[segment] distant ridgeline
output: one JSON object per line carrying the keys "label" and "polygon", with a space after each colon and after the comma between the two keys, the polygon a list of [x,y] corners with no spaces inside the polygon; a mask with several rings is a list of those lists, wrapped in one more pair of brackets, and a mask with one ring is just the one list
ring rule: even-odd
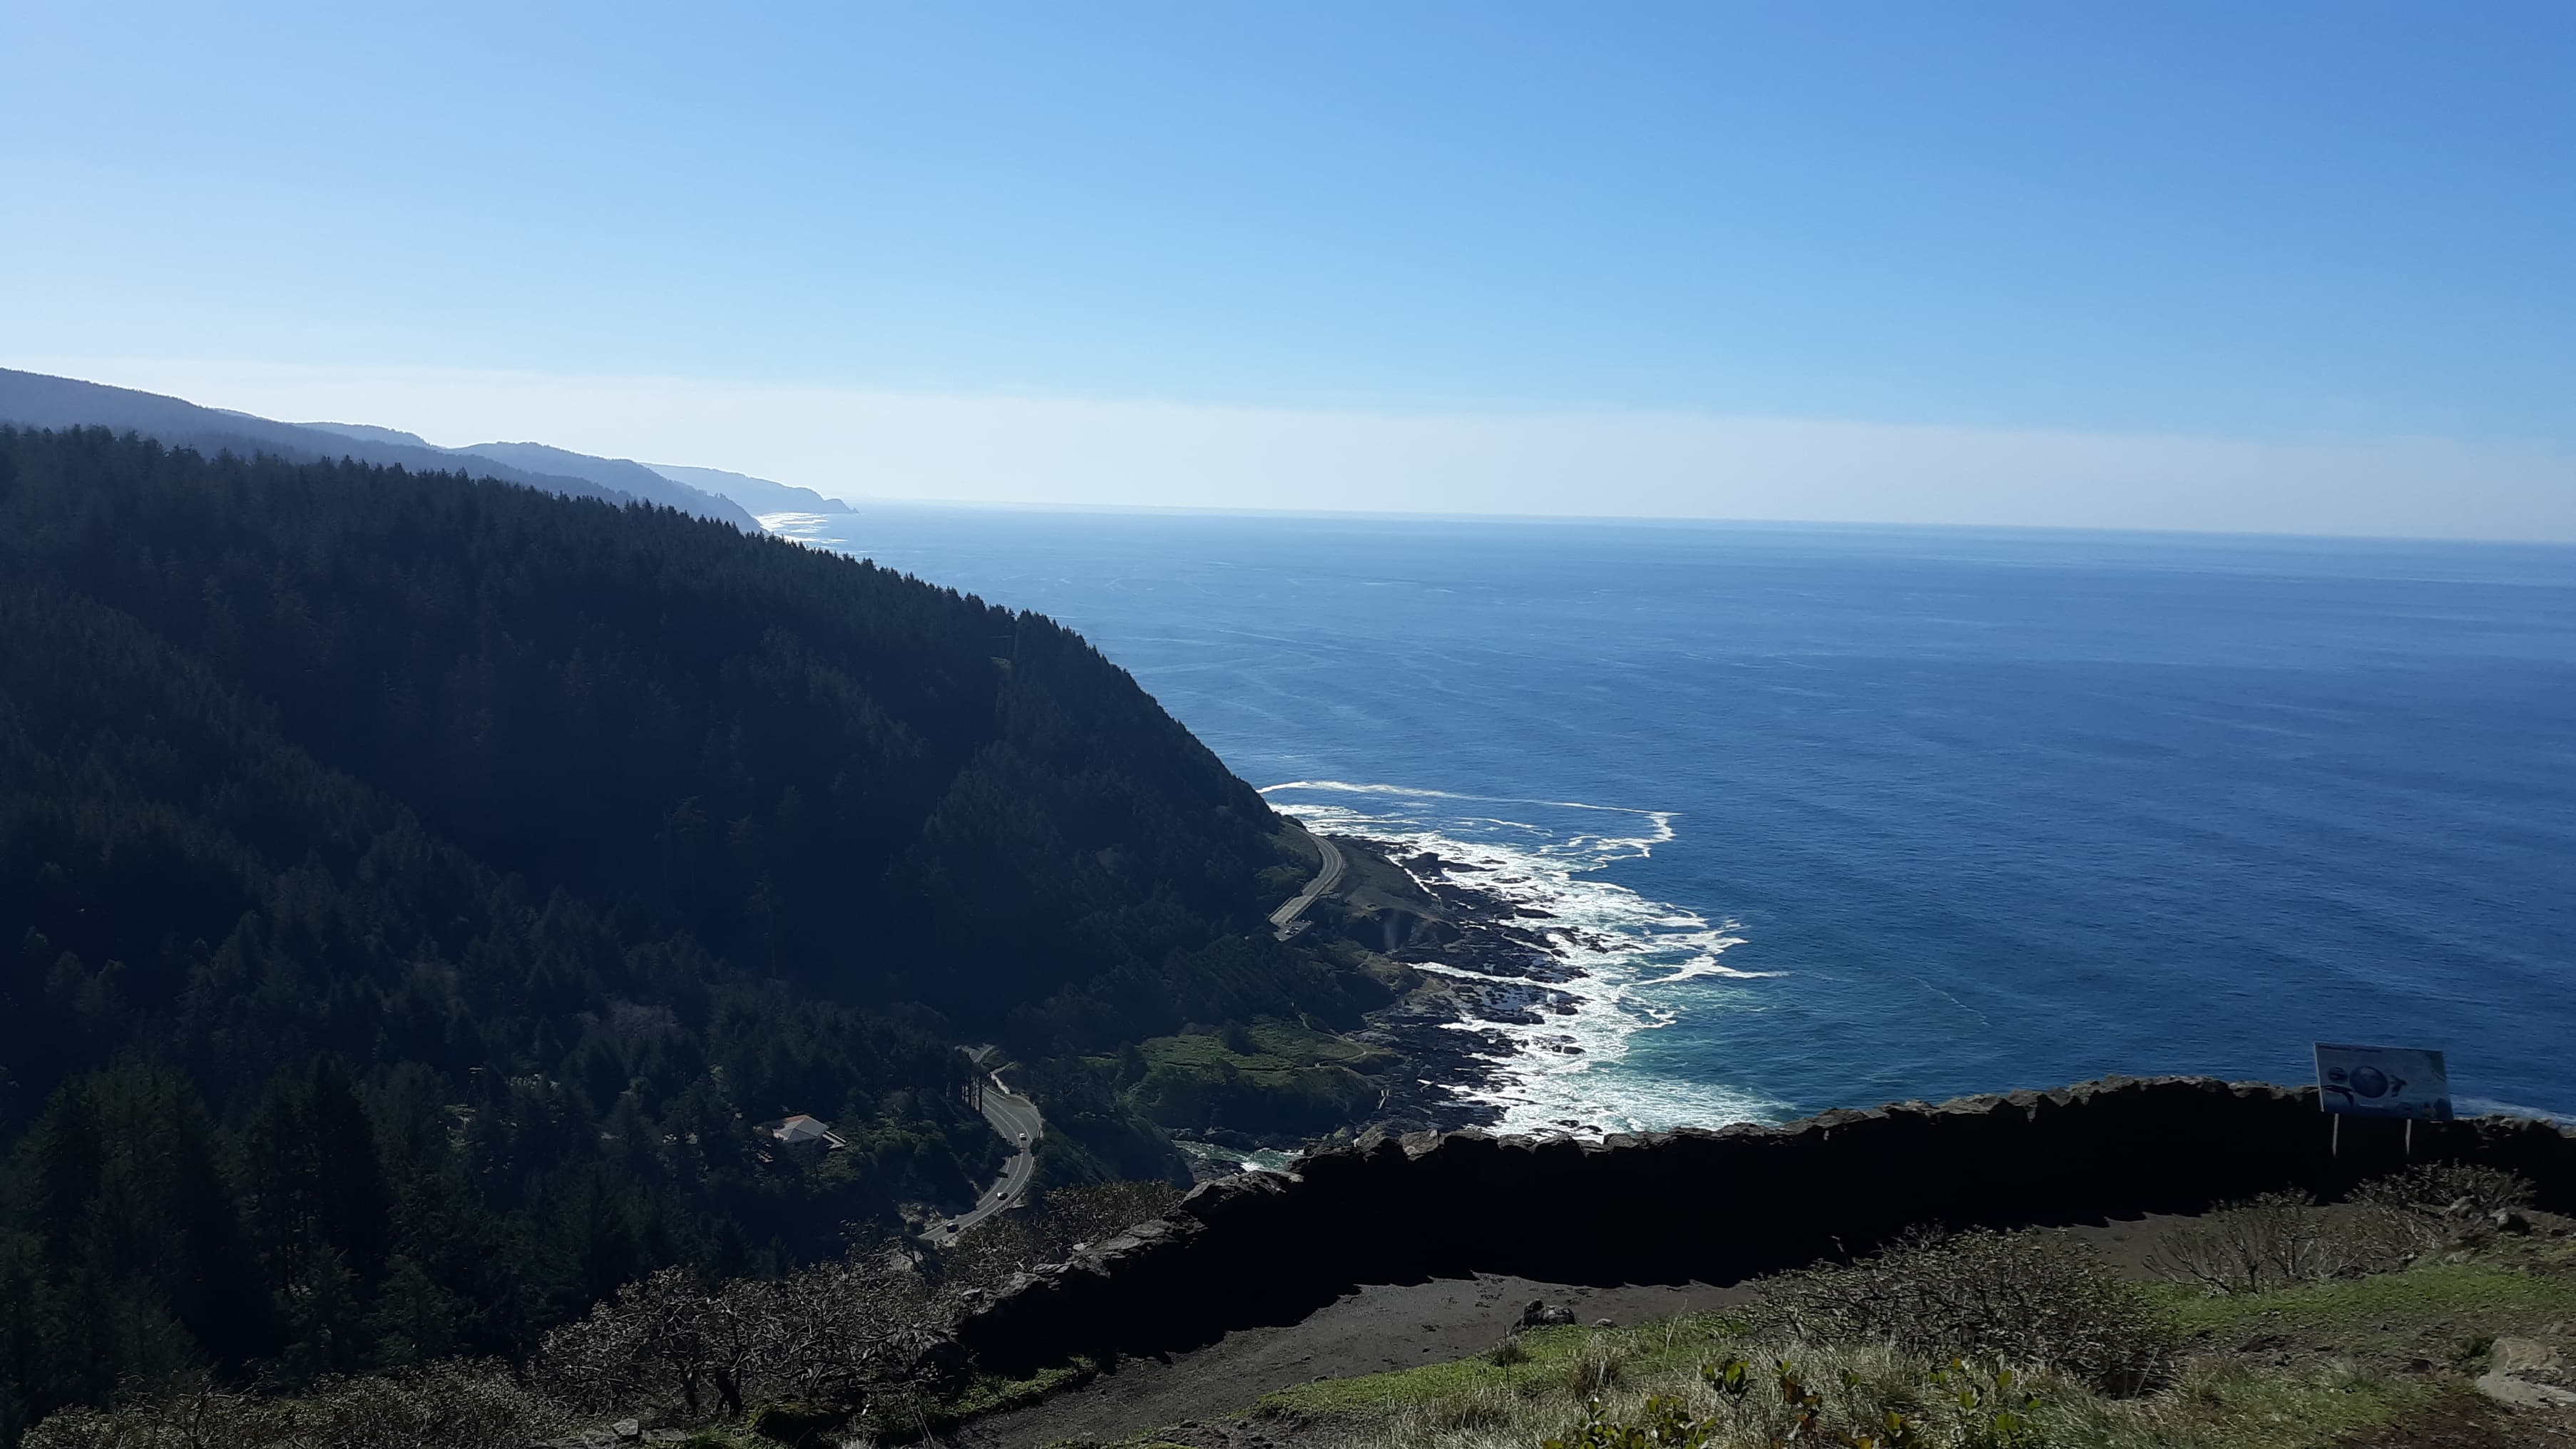
{"label": "distant ridgeline", "polygon": [[[1293,876],[1270,809],[1122,672],[1063,627],[894,573],[678,514],[399,469],[203,456],[101,431],[0,431],[0,1017],[0,1415],[0,1425],[187,1359],[293,1377],[459,1351],[511,1352],[628,1279],[672,1261],[736,1275],[839,1251],[841,1226],[911,1200],[967,1201],[1003,1147],[961,1101],[961,1040],[1001,1038],[1027,1062],[1050,1110],[1048,1173],[1165,1174],[1171,1149],[1078,1054],[1197,1023],[1280,1015],[1348,1022],[1384,988],[1270,939],[1263,917]],[[817,1163],[776,1160],[749,1124],[793,1111],[828,1116],[851,1146]]]}

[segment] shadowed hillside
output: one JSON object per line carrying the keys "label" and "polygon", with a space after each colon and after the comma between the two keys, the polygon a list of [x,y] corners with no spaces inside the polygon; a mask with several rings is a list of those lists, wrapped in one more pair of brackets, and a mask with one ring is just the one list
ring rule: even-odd
{"label": "shadowed hillside", "polygon": [[[0,430],[0,1132],[17,1141],[0,1194],[0,1355],[20,1416],[188,1360],[289,1379],[456,1351],[521,1352],[543,1328],[664,1263],[755,1275],[842,1251],[849,1224],[888,1223],[901,1202],[967,1203],[1003,1148],[963,1100],[965,1038],[1006,1041],[1050,1100],[1052,1173],[1173,1171],[1161,1134],[1088,1086],[1073,1052],[1265,1012],[1349,1019],[1374,989],[1268,939],[1282,856],[1269,809],[1127,676],[1062,627],[886,571],[659,509],[614,506],[445,474],[199,455],[127,436]],[[778,1152],[753,1125],[794,1111],[831,1116],[850,1146],[813,1161]]]}

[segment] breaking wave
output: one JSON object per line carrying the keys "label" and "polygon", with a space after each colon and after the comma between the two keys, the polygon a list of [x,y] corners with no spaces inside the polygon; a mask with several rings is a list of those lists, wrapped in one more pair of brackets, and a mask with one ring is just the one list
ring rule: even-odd
{"label": "breaking wave", "polygon": [[1738,970],[1721,958],[1744,941],[1739,923],[1657,900],[1599,876],[1611,865],[1644,859],[1674,837],[1677,812],[1329,780],[1296,780],[1263,789],[1271,804],[1316,831],[1368,839],[1424,878],[1487,896],[1540,943],[1522,976],[1422,963],[1417,968],[1466,983],[1483,1006],[1456,1026],[1496,1046],[1475,1054],[1492,1072],[1484,1085],[1437,1083],[1458,1098],[1495,1109],[1502,1131],[1585,1136],[1784,1118],[1787,1105],[1707,1078],[1707,1062],[1642,1064],[1635,1059],[1662,1033],[1703,1014],[1763,1009],[1763,984],[1778,973]]}

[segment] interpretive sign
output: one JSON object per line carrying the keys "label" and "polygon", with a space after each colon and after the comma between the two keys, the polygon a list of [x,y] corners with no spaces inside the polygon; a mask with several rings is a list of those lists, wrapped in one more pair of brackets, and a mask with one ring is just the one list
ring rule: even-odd
{"label": "interpretive sign", "polygon": [[2377,1046],[2316,1043],[2314,1048],[2322,1111],[2334,1114],[2448,1121],[2453,1118],[2443,1054],[2438,1051]]}

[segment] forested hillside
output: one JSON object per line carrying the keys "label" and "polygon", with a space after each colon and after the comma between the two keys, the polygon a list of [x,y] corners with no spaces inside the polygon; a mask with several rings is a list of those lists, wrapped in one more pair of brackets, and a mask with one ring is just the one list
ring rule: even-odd
{"label": "forested hillside", "polygon": [[[617,1285],[669,1262],[753,1274],[840,1252],[848,1231],[908,1201],[964,1201],[1001,1146],[961,1101],[964,1039],[1004,1039],[1049,1098],[1055,1171],[1162,1172],[1169,1149],[1078,1055],[1198,1023],[1355,1016],[1380,988],[1270,940],[1261,917],[1296,877],[1265,804],[1119,670],[1059,625],[856,562],[679,515],[399,469],[206,457],[100,431],[0,432],[0,1139],[0,1439],[40,1411],[183,1361],[276,1381],[457,1351],[516,1352]],[[773,1152],[753,1124],[795,1111],[832,1118],[851,1147],[814,1160]]]}

